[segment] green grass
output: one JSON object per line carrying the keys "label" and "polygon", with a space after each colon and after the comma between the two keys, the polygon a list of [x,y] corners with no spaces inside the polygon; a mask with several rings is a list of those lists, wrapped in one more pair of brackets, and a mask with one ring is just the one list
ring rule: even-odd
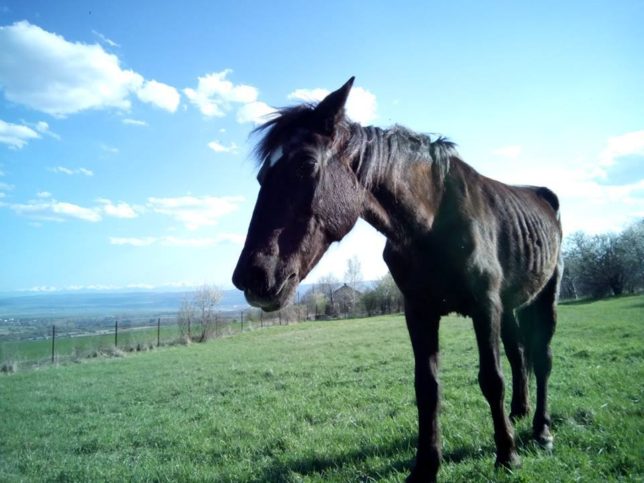
{"label": "green grass", "polygon": [[[0,378],[0,481],[403,481],[413,461],[416,433],[416,412],[413,393],[413,359],[402,316],[307,324],[258,330],[204,344],[168,348],[111,359],[26,371]],[[639,296],[560,307],[558,331],[553,342],[554,360],[550,401],[556,440],[553,454],[545,454],[530,441],[530,420],[520,421],[516,429],[523,467],[513,473],[495,470],[491,418],[477,383],[477,352],[469,319],[447,317],[441,326],[442,438],[444,461],[438,477],[443,481],[640,481],[644,480],[642,394],[644,343],[644,297]]]}

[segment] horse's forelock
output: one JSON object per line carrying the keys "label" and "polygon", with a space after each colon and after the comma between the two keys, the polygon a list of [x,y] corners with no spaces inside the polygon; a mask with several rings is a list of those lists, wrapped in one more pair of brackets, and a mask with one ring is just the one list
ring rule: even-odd
{"label": "horse's forelock", "polygon": [[275,152],[280,149],[284,150],[284,146],[296,130],[307,125],[309,116],[315,106],[311,104],[302,104],[298,105],[279,109],[277,115],[265,123],[254,129],[253,133],[265,133],[257,144],[255,150],[256,159],[260,167],[272,159]]}

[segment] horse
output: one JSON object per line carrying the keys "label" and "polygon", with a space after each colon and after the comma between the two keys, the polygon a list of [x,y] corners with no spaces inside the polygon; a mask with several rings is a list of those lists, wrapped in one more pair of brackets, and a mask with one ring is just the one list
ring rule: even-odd
{"label": "horse", "polygon": [[[407,481],[436,481],[441,455],[437,414],[439,407],[439,320],[451,311],[472,318],[479,353],[478,382],[491,411],[496,447],[496,466],[513,468],[520,465],[511,421],[529,415],[528,375],[533,370],[536,381],[536,406],[532,427],[534,437],[543,447],[552,448],[551,421],[547,406],[548,380],[552,365],[550,343],[556,327],[556,304],[562,268],[560,245],[562,234],[557,196],[546,187],[511,186],[481,175],[459,157],[455,144],[442,137],[419,134],[399,125],[386,129],[354,123],[345,115],[345,105],[354,81],[354,77],[316,104],[301,104],[282,109],[255,131],[264,133],[256,148],[260,168],[257,176],[260,187],[245,243],[231,279],[250,304],[271,312],[285,306],[292,298],[300,281],[313,269],[332,242],[341,240],[361,217],[387,237],[383,257],[404,298],[404,311],[415,363],[415,389],[418,417],[418,438],[415,463]],[[500,338],[510,363],[512,375],[512,398],[509,419],[504,408],[504,382],[500,360]]]}

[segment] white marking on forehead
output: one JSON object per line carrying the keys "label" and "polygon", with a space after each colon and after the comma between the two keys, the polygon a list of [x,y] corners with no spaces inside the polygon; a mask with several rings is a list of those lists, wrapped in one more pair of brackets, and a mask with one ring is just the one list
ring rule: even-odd
{"label": "white marking on forehead", "polygon": [[271,168],[274,167],[277,162],[283,157],[284,153],[282,146],[280,146],[274,150],[271,154],[269,160],[269,165]]}

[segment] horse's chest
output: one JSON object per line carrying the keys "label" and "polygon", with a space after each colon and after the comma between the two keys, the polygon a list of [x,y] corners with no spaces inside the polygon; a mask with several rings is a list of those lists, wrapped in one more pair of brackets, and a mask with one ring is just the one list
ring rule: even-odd
{"label": "horse's chest", "polygon": [[467,260],[471,252],[465,243],[461,245],[453,245],[450,249],[431,246],[396,248],[389,246],[385,249],[385,260],[396,282],[403,293],[420,296],[443,307],[445,312],[454,311],[461,311],[461,307],[468,304],[471,298],[468,288],[467,277]]}

